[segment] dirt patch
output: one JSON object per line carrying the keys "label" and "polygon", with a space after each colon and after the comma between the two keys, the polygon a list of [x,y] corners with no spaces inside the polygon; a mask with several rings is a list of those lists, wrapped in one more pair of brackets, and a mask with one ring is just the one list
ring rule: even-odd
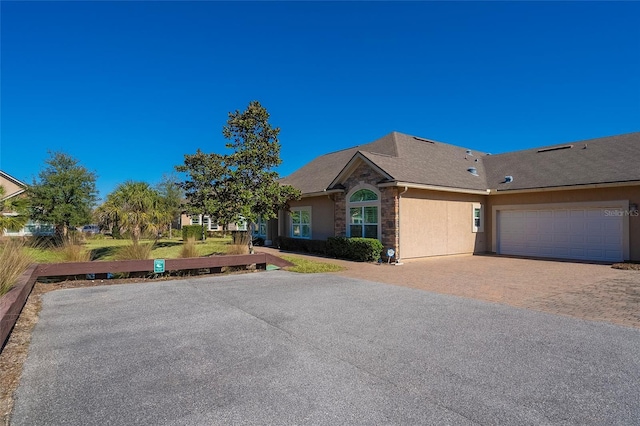
{"label": "dirt patch", "polygon": [[624,270],[636,270],[640,271],[640,263],[630,263],[626,262],[628,263],[617,263],[612,265],[612,268]]}

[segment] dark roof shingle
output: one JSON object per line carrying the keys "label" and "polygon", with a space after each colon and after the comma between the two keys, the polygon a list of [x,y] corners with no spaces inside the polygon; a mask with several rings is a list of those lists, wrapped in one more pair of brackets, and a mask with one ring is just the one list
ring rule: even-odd
{"label": "dark roof shingle", "polygon": [[[496,155],[490,155],[458,146],[393,132],[373,142],[320,156],[288,176],[281,179],[281,183],[295,186],[305,194],[321,192],[327,189],[345,167],[358,153],[376,165],[397,182],[472,190],[506,190],[577,185],[583,184],[640,181],[640,132]],[[506,175],[513,176],[513,183],[504,183]],[[469,168],[475,168],[477,176],[469,172]],[[553,149],[570,145],[569,149]]]}

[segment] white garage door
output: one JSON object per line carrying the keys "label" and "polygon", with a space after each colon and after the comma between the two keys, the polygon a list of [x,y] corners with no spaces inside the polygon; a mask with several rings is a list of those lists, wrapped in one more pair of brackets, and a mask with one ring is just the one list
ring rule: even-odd
{"label": "white garage door", "polygon": [[613,214],[614,209],[596,208],[583,209],[516,210],[498,210],[497,249],[498,254],[604,261],[623,261],[623,217]]}

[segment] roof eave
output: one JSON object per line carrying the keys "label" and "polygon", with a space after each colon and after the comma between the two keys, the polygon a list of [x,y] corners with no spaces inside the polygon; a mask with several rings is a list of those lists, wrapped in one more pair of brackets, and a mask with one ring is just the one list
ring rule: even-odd
{"label": "roof eave", "polygon": [[462,193],[480,195],[488,195],[489,190],[481,190],[465,188],[450,187],[435,185],[422,184],[406,182],[396,181],[385,183],[378,184],[378,187],[404,187],[412,189],[417,189],[437,191],[445,192]]}
{"label": "roof eave", "polygon": [[509,193],[510,194],[540,192],[557,191],[581,189],[587,189],[610,188],[629,186],[636,186],[640,185],[640,180],[634,181],[626,181],[602,183],[580,184],[556,186],[514,189],[491,189],[487,191],[492,195]]}
{"label": "roof eave", "polygon": [[6,179],[23,188],[26,188],[27,186],[28,185],[23,182],[22,182],[14,177],[0,170],[0,176],[2,176]]}
{"label": "roof eave", "polygon": [[386,172],[378,166],[372,161],[364,155],[361,151],[357,151],[351,159],[347,163],[340,172],[328,186],[328,188],[332,188],[336,184],[340,183],[353,172],[354,167],[353,167],[358,159],[362,161],[374,170],[389,180],[393,180],[393,177]]}
{"label": "roof eave", "polygon": [[341,193],[345,191],[341,189],[331,189],[329,190],[318,191],[316,192],[304,193],[300,196],[303,198],[315,197],[320,196],[326,196],[337,193]]}

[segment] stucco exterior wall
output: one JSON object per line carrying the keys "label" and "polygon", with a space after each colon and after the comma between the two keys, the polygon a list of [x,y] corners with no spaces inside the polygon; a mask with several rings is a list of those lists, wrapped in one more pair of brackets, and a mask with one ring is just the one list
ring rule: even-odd
{"label": "stucco exterior wall", "polygon": [[[400,226],[399,243],[403,259],[410,258],[469,253],[481,253],[486,251],[487,236],[486,227],[488,218],[486,214],[487,196],[411,189],[401,196],[399,204],[399,218]],[[484,219],[484,232],[473,232],[473,209],[474,203],[480,203],[485,212]]]}
{"label": "stucco exterior wall", "polygon": [[[640,205],[640,186],[624,186],[624,187],[547,191],[530,193],[508,194],[499,194],[491,195],[488,199],[488,205],[485,211],[485,233],[487,237],[487,250],[491,250],[492,244],[493,226],[495,225],[491,220],[491,213],[494,207],[504,205],[571,203],[624,200],[628,200],[630,204]],[[640,216],[628,215],[629,249],[630,260],[640,261]]]}
{"label": "stucco exterior wall", "polygon": [[13,181],[6,179],[1,175],[0,176],[0,186],[4,187],[5,192],[3,196],[8,197],[24,189],[20,186],[15,184]]}
{"label": "stucco exterior wall", "polygon": [[[323,240],[334,235],[334,203],[333,199],[334,195],[327,195],[315,197],[307,197],[300,200],[289,202],[290,208],[299,207],[311,207],[311,239]],[[282,215],[283,219],[280,224],[280,235],[291,237],[291,228],[290,215],[288,212]]]}

